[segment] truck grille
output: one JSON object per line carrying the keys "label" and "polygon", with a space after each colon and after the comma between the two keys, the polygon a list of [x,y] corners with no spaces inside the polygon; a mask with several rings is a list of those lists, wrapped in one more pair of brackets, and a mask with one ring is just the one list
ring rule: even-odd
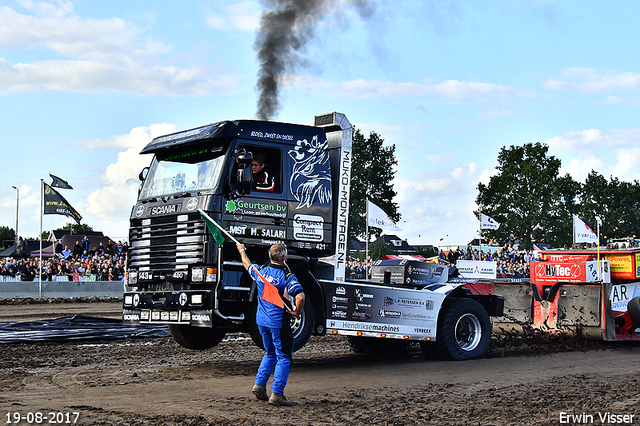
{"label": "truck grille", "polygon": [[131,221],[130,234],[129,267],[141,271],[147,270],[158,271],[164,271],[187,270],[189,265],[203,262],[206,231],[205,225],[201,218],[199,213],[172,216],[153,217]]}

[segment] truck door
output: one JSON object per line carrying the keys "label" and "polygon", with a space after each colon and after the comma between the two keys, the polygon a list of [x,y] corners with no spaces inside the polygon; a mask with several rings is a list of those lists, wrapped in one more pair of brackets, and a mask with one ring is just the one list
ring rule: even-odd
{"label": "truck door", "polygon": [[252,171],[254,180],[251,193],[243,197],[227,201],[223,208],[224,219],[229,225],[229,232],[235,236],[242,237],[245,244],[268,246],[278,242],[287,243],[287,192],[284,183],[288,176],[283,167],[283,151],[281,147],[274,144],[262,143],[258,145],[254,143],[240,141],[237,146],[238,149],[243,149],[252,154]]}

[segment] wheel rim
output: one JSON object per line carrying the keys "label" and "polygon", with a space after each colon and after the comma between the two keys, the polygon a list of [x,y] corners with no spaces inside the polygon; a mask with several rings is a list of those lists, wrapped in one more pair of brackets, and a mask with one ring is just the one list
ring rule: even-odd
{"label": "wheel rim", "polygon": [[455,334],[456,342],[461,349],[465,351],[472,351],[478,346],[482,336],[480,320],[475,315],[468,313],[459,318],[457,322],[456,321]]}
{"label": "wheel rim", "polygon": [[303,318],[304,314],[298,315],[300,316],[294,317],[292,315],[290,322],[292,333],[295,336],[299,333],[302,328],[302,327],[304,320]]}

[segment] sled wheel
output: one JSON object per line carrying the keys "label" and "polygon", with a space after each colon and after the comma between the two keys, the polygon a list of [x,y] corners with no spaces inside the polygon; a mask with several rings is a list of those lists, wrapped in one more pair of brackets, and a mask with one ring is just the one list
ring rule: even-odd
{"label": "sled wheel", "polygon": [[[308,341],[312,335],[315,319],[314,309],[310,301],[306,299],[301,315],[296,318],[291,317],[291,326],[294,337],[294,345],[293,350],[297,351],[303,347]],[[262,341],[262,337],[259,331],[256,319],[257,303],[251,303],[247,317],[247,330],[251,337],[255,345],[264,350],[264,346]]]}
{"label": "sled wheel", "polygon": [[438,355],[445,360],[466,360],[482,357],[489,347],[492,328],[490,318],[483,306],[475,300],[464,298],[454,298],[444,304],[439,319],[436,343]]}
{"label": "sled wheel", "polygon": [[397,357],[405,354],[408,346],[408,342],[403,340],[371,337],[360,337],[360,344],[366,354],[383,357]]}
{"label": "sled wheel", "polygon": [[189,349],[202,350],[209,349],[215,346],[221,342],[225,336],[226,332],[216,328],[200,327],[193,327],[188,325],[174,324],[168,326],[170,334],[175,341],[182,346]]}
{"label": "sled wheel", "polygon": [[347,336],[347,340],[352,352],[360,354],[365,353],[365,350],[362,345],[361,341],[361,337],[349,336]]}
{"label": "sled wheel", "polygon": [[419,344],[420,349],[424,356],[428,359],[434,359],[438,358],[436,343],[437,342],[431,341],[420,341]]}
{"label": "sled wheel", "polygon": [[640,295],[631,299],[628,303],[627,308],[629,315],[636,326],[640,327]]}

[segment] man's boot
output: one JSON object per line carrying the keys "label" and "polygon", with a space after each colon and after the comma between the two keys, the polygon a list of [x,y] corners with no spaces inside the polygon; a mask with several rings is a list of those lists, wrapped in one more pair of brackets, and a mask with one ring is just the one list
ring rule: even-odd
{"label": "man's boot", "polygon": [[252,392],[256,397],[259,400],[265,401],[269,401],[269,397],[267,395],[266,387],[255,384],[254,385],[252,389]]}
{"label": "man's boot", "polygon": [[283,395],[275,393],[272,393],[269,399],[269,403],[276,406],[291,406],[294,404],[290,401]]}

